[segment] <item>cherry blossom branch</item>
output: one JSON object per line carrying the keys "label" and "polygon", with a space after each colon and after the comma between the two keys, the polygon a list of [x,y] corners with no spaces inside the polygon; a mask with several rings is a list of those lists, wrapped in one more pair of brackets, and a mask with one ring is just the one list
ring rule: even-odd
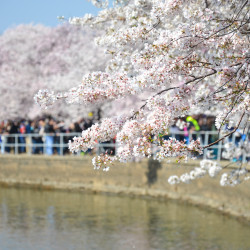
{"label": "cherry blossom branch", "polygon": [[[57,98],[66,98],[67,103],[79,103],[85,105],[126,98],[128,110],[124,110],[124,106],[119,109],[120,104],[116,102],[115,107],[111,107],[112,112],[105,114],[113,117],[93,126],[82,133],[81,137],[75,138],[69,145],[71,151],[86,150],[95,146],[97,141],[105,141],[116,136],[116,140],[119,145],[117,152],[116,159],[123,162],[135,159],[142,159],[153,155],[160,161],[172,156],[184,159],[200,154],[204,149],[219,142],[236,131],[238,127],[245,127],[246,117],[250,100],[246,88],[249,79],[248,54],[248,37],[242,34],[242,30],[247,31],[246,25],[248,21],[246,11],[247,1],[234,2],[213,0],[201,1],[182,0],[152,1],[144,1],[128,1],[127,5],[123,4],[103,11],[96,18],[86,17],[75,21],[79,24],[90,24],[107,31],[97,39],[97,44],[106,48],[112,56],[107,65],[105,72],[93,72],[84,76],[81,84],[62,95],[54,95],[45,91],[38,96],[38,101],[43,104],[53,104]],[[166,135],[168,130],[174,123],[177,117],[183,117],[194,113],[212,115],[217,114],[215,124],[217,128],[226,120],[231,126],[235,126],[234,130],[211,144],[201,147],[199,140],[190,142],[190,144],[174,139],[165,140],[161,135]],[[93,161],[95,168],[104,167],[115,159],[102,154]],[[135,111],[130,118],[126,114],[122,119],[118,119],[118,114],[125,113],[129,111],[137,100],[134,95],[141,95],[140,108]],[[224,176],[221,181],[222,185],[230,185],[230,179]],[[205,169],[191,173],[192,177],[203,175]],[[213,176],[220,168],[213,166],[212,170],[207,168]],[[232,150],[226,153],[231,160],[232,154]],[[148,90],[154,91],[148,99]],[[233,120],[237,110],[238,113],[236,122]]]}
{"label": "cherry blossom branch", "polygon": [[247,85],[249,84],[246,84],[245,88],[240,95],[236,97],[236,99],[232,105],[231,110],[230,108],[230,112],[229,110],[221,123],[221,126],[220,126],[218,134],[220,133],[222,126],[224,122],[228,116],[232,111],[237,103],[237,102],[241,96],[242,96],[244,92],[247,88]]}
{"label": "cherry blossom branch", "polygon": [[245,114],[245,111],[244,111],[237,125],[232,131],[221,138],[212,143],[211,143],[208,145],[203,147],[203,149],[205,149],[214,145],[227,137],[234,133],[238,128]]}

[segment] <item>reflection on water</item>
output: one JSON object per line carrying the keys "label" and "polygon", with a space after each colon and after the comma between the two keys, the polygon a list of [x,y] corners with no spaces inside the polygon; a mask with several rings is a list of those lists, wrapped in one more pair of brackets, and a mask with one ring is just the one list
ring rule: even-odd
{"label": "reflection on water", "polygon": [[144,250],[151,249],[250,249],[250,226],[239,222],[234,219],[211,212],[205,211],[192,206],[180,204],[170,201],[161,201],[124,197],[79,193],[56,192],[10,189],[0,188],[0,249],[77,249],[140,249]]}

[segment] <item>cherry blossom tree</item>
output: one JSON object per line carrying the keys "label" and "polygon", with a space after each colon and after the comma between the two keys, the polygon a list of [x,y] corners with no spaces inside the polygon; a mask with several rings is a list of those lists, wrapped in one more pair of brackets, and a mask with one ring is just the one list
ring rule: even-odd
{"label": "cherry blossom tree", "polygon": [[[6,31],[0,38],[0,89],[1,101],[0,116],[3,119],[16,118],[20,117],[25,118],[32,118],[42,113],[33,100],[34,95],[40,88],[51,88],[57,91],[67,90],[68,87],[76,85],[84,73],[95,70],[104,70],[106,57],[104,53],[98,48],[94,44],[93,40],[96,35],[95,31],[86,28],[83,30],[68,24],[53,28],[40,25],[21,25]],[[76,105],[72,105],[65,108],[59,103],[52,109],[45,112],[56,117],[60,116],[61,118],[73,120],[88,114],[88,110]],[[96,108],[90,107],[89,111]]]}
{"label": "cherry blossom tree", "polygon": [[[169,157],[176,157],[180,160],[195,157],[203,153],[204,148],[208,148],[231,135],[240,127],[245,134],[249,134],[249,72],[249,1],[245,0],[234,1],[224,0],[134,0],[132,1],[115,1],[113,8],[108,8],[109,3],[98,1],[93,2],[104,7],[97,16],[87,15],[83,17],[75,17],[68,19],[71,24],[82,26],[88,25],[94,28],[105,30],[105,34],[96,39],[96,43],[106,48],[106,53],[113,57],[107,62],[106,71],[94,71],[83,76],[81,84],[63,93],[54,93],[47,90],[40,90],[34,99],[43,107],[48,107],[60,99],[65,99],[67,103],[79,103],[83,106],[114,100],[118,101],[131,95],[138,98],[145,93],[151,93],[145,100],[137,100],[141,105],[132,110],[130,114],[126,114],[104,119],[87,130],[82,132],[82,137],[76,137],[68,144],[71,152],[84,151],[95,146],[98,141],[106,141],[116,136],[119,145],[119,149],[115,157],[106,154],[93,158],[93,165],[98,169],[107,170],[110,163],[116,160],[126,162],[135,158],[140,159],[153,156],[159,161]],[[175,120],[193,112],[204,113],[210,111],[216,116],[215,124],[221,137],[217,141],[202,147],[199,140],[194,140],[187,144],[183,141],[179,141],[173,138],[166,140],[162,137]],[[207,160],[197,169],[180,177],[174,176],[169,179],[169,183],[188,182],[207,173],[213,177],[223,169]],[[233,185],[247,178],[248,171],[241,169],[235,172],[222,174],[221,185]],[[249,147],[248,140],[245,148]]]}

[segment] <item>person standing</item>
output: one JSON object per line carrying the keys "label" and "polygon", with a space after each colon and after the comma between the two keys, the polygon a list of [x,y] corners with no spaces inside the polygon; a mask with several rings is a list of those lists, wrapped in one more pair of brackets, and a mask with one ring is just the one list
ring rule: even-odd
{"label": "person standing", "polygon": [[54,126],[54,121],[51,117],[50,119],[45,121],[45,129],[44,127],[45,135],[46,150],[46,154],[49,155],[53,155],[53,151],[54,137],[55,133]]}

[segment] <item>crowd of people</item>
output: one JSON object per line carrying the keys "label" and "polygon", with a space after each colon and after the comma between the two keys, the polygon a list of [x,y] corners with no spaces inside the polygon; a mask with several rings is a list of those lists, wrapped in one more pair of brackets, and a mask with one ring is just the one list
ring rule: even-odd
{"label": "crowd of people", "polygon": [[[80,119],[79,121],[72,123],[68,126],[66,126],[64,121],[57,120],[52,117],[46,117],[44,118],[39,118],[32,120],[18,119],[20,120],[8,120],[0,122],[0,137],[1,153],[20,153],[43,154],[51,155],[56,154],[69,154],[67,143],[76,135],[89,128],[95,122],[93,118],[85,119]],[[176,120],[176,124],[170,128],[167,135],[163,135],[166,140],[171,136],[174,135],[176,139],[184,141],[184,139],[188,145],[190,139],[197,139],[198,135],[203,144],[210,143],[216,140],[218,137],[218,133],[210,133],[206,139],[204,131],[216,131],[214,123],[214,117],[210,117],[203,115],[199,115],[195,116],[188,116],[181,120]],[[108,147],[107,143],[115,143],[115,137],[113,140],[106,142],[102,149],[114,154],[116,148]],[[59,136],[62,134],[63,132],[63,136]]]}
{"label": "crowd of people", "polygon": [[[76,134],[80,134],[83,130],[87,129],[93,125],[93,119],[82,119],[67,126],[65,124],[63,121],[57,120],[51,117],[47,117],[45,118],[39,118],[32,120],[28,120],[22,119],[2,121],[0,124],[0,135],[1,153],[10,153],[15,151],[14,145],[18,143],[18,153],[28,153],[27,151],[33,154],[45,154],[49,155],[58,154],[65,154],[69,153],[67,146],[60,148],[59,145],[60,143],[67,144],[70,139],[72,139],[72,133]],[[32,145],[31,150],[27,149],[27,145]],[[60,135],[62,132],[64,135],[61,142]]]}

